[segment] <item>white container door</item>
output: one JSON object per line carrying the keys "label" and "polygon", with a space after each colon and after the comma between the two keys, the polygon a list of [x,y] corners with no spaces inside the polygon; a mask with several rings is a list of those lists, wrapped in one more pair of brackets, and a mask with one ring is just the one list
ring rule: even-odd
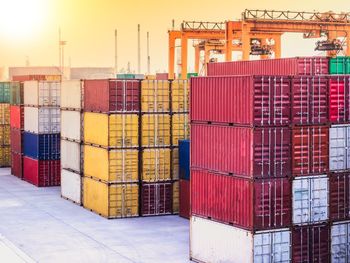
{"label": "white container door", "polygon": [[350,222],[345,222],[347,223],[337,224],[331,226],[331,255],[332,263],[346,263],[350,262]]}
{"label": "white container door", "polygon": [[61,108],[66,109],[78,109],[78,110],[82,109],[82,90],[83,92],[82,85],[82,81],[78,80],[68,80],[66,81],[62,81],[61,86]]}
{"label": "white container door", "polygon": [[25,115],[24,122],[24,130],[27,132],[37,133],[39,132],[38,125],[38,108],[32,107],[24,107],[24,117]]}
{"label": "white container door", "polygon": [[56,81],[54,82],[48,82],[49,84],[49,105],[51,106],[55,106],[60,107],[61,99],[61,83]]}
{"label": "white container door", "polygon": [[329,156],[330,163],[329,163],[331,171],[342,170],[346,169],[347,162],[346,141],[347,136],[346,134],[347,128],[343,126],[334,126],[330,128],[330,139],[329,150],[330,158]]}
{"label": "white container door", "polygon": [[25,81],[24,84],[24,105],[27,105],[38,106],[38,81]]}
{"label": "white container door", "polygon": [[68,169],[74,171],[78,173],[81,173],[81,159],[82,155],[81,154],[81,147],[80,143],[73,142],[64,140],[61,140],[61,167],[65,169]]}
{"label": "white container door", "polygon": [[78,111],[71,111],[61,110],[61,137],[79,142],[81,141],[82,131],[81,113]]}
{"label": "white container door", "polygon": [[328,187],[328,178],[326,177],[320,178],[318,175],[317,178],[313,178],[311,181],[311,222],[322,222],[328,219],[328,195],[329,191]]}
{"label": "white container door", "polygon": [[60,109],[58,108],[52,108],[42,107],[38,109],[39,118],[38,116],[39,122],[39,133],[60,133]]}
{"label": "white container door", "polygon": [[62,169],[61,172],[61,192],[62,196],[66,198],[79,204],[81,204],[82,196],[82,183],[81,176],[78,174]]}

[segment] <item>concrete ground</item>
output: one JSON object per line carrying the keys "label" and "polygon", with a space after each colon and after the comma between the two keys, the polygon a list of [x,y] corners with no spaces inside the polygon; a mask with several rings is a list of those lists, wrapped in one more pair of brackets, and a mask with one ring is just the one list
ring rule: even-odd
{"label": "concrete ground", "polygon": [[168,216],[124,219],[108,220],[88,211],[83,208],[61,198],[59,188],[37,188],[10,175],[10,169],[0,168],[0,262],[66,262],[73,263],[77,262],[88,263],[108,262],[123,263],[135,262],[150,263],[184,263],[188,262],[189,246],[189,221],[176,216]]}

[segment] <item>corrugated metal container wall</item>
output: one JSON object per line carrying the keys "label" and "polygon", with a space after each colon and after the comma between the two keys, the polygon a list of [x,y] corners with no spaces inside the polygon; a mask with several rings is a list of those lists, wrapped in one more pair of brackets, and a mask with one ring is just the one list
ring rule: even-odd
{"label": "corrugated metal container wall", "polygon": [[61,109],[76,109],[80,110],[83,109],[83,100],[84,92],[83,81],[79,80],[63,80],[61,84]]}
{"label": "corrugated metal container wall", "polygon": [[179,164],[179,178],[185,180],[190,180],[190,141],[188,140],[180,140],[179,143],[179,150],[178,154]]}
{"label": "corrugated metal container wall", "polygon": [[160,149],[144,149],[142,153],[142,160],[141,175],[142,181],[147,182],[164,181],[171,180],[171,150],[166,148],[162,148]]}
{"label": "corrugated metal container wall", "polygon": [[81,175],[73,172],[62,169],[61,174],[61,195],[65,198],[67,198],[72,201],[78,204],[81,204],[82,198],[82,184],[81,179],[82,181]]}
{"label": "corrugated metal container wall", "polygon": [[330,171],[342,171],[346,170],[350,168],[350,125],[334,125],[330,127],[329,144],[329,167]]}
{"label": "corrugated metal container wall", "polygon": [[191,78],[191,108],[190,112],[191,122],[231,123],[249,126],[278,126],[289,125],[291,114],[290,110],[291,106],[290,100],[291,86],[291,81],[289,77],[263,76],[256,77],[252,76],[229,76],[225,77],[201,77]]}
{"label": "corrugated metal container wall", "polygon": [[39,187],[52,186],[60,186],[60,175],[61,169],[59,160],[36,160],[25,156],[23,159],[23,175],[25,180]]}
{"label": "corrugated metal container wall", "polygon": [[6,124],[10,124],[10,104],[8,104],[0,103],[0,125]]}
{"label": "corrugated metal container wall", "polygon": [[331,228],[331,262],[339,263],[344,262],[349,262],[350,242],[350,225],[349,221],[346,222],[332,225]]}
{"label": "corrugated metal container wall", "polygon": [[138,171],[139,167],[138,154],[138,150],[128,149],[130,150],[109,150],[101,148],[85,145],[84,148],[84,172],[85,176],[89,176],[103,181],[105,182],[122,183],[138,182]]}
{"label": "corrugated metal container wall", "polygon": [[178,214],[179,212],[179,200],[180,196],[179,181],[173,181],[172,186],[173,190],[172,203],[172,214]]}
{"label": "corrugated metal container wall", "polygon": [[349,171],[344,173],[331,173],[329,177],[330,179],[329,183],[330,193],[329,207],[330,215],[330,219],[333,221],[346,220],[350,220],[350,175]]}
{"label": "corrugated metal container wall", "polygon": [[169,114],[143,114],[142,117],[141,132],[142,136],[141,145],[143,147],[159,147],[170,146],[171,141],[170,136],[171,122]]}
{"label": "corrugated metal container wall", "polygon": [[293,180],[293,223],[297,225],[311,224],[315,224],[324,222],[329,219],[328,209],[329,201],[328,193],[329,195],[329,184],[327,175],[319,175],[321,176],[301,177],[297,178]]}
{"label": "corrugated metal container wall", "polygon": [[[7,144],[8,146],[11,139],[11,152],[12,151],[18,153],[23,153],[22,144],[22,131],[17,129],[11,129],[10,134],[11,132],[11,138],[10,141],[9,139]],[[2,128],[4,127],[0,127],[0,131]],[[4,143],[1,144],[4,145]]]}
{"label": "corrugated metal container wall", "polygon": [[172,124],[171,123],[172,133],[172,145],[174,146],[178,146],[178,141],[184,139],[188,139],[190,134],[190,127],[189,118],[188,114],[184,113],[185,114],[173,114],[171,118]]}
{"label": "corrugated metal container wall", "polygon": [[[83,170],[82,164],[83,162],[82,148],[83,146],[79,143],[74,142],[65,140],[61,140],[61,155],[61,164],[62,168],[81,174]],[[98,165],[97,159],[93,161],[93,164]]]}
{"label": "corrugated metal container wall", "polygon": [[11,139],[10,125],[0,125],[0,145],[10,145]]}
{"label": "corrugated metal container wall", "polygon": [[23,178],[23,155],[20,153],[11,152],[11,174],[21,179]]}
{"label": "corrugated metal container wall", "polygon": [[171,82],[171,91],[172,111],[174,113],[185,112],[189,112],[189,103],[190,99],[189,94],[189,84],[190,84],[188,80],[175,80]]}
{"label": "corrugated metal container wall", "polygon": [[329,61],[327,57],[298,57],[294,58],[289,58],[271,59],[252,61],[238,61],[232,62],[210,63],[207,66],[207,72],[208,76],[225,75],[245,75],[249,74],[260,75],[325,75],[329,74]]}
{"label": "corrugated metal container wall", "polygon": [[138,200],[139,188],[138,184],[107,184],[103,183],[90,178],[84,177],[83,180],[83,203],[84,207],[101,215],[107,218],[116,218],[133,217],[138,216],[138,209],[139,205]]}
{"label": "corrugated metal container wall", "polygon": [[169,81],[157,80],[143,80],[141,84],[141,108],[142,112],[170,112],[170,85]]}
{"label": "corrugated metal container wall", "polygon": [[329,82],[329,118],[330,122],[337,124],[338,123],[349,123],[350,121],[349,99],[350,93],[349,95],[350,89],[350,76],[343,76],[339,75],[330,77]]}
{"label": "corrugated metal container wall", "polygon": [[13,128],[20,129],[24,129],[24,110],[23,106],[12,106],[11,104],[10,109],[10,126]]}
{"label": "corrugated metal container wall", "polygon": [[0,82],[0,103],[10,103],[10,96],[11,82]]}
{"label": "corrugated metal container wall", "polygon": [[222,263],[222,262],[253,263],[272,262],[287,263],[291,262],[291,234],[288,229],[284,229],[273,231],[258,232],[254,234],[239,228],[194,216],[190,218],[190,259],[199,262]]}
{"label": "corrugated metal container wall", "polygon": [[[234,225],[249,230],[261,230],[286,227],[291,224],[292,207],[290,198],[291,194],[291,185],[287,178],[257,180],[252,182],[252,180],[219,174],[202,170],[193,170],[191,172],[191,210],[192,214],[212,219],[221,222]],[[225,193],[224,197],[221,193]]]}
{"label": "corrugated metal container wall", "polygon": [[82,118],[82,114],[78,111],[71,111],[61,110],[61,137],[64,139],[73,140],[71,141],[81,142],[82,140],[83,132],[83,128],[84,124]]}
{"label": "corrugated metal container wall", "polygon": [[10,91],[10,104],[13,105],[23,105],[24,92],[23,87],[23,83],[17,82],[11,82]]}
{"label": "corrugated metal container wall", "polygon": [[172,183],[143,183],[141,186],[141,216],[159,215],[172,214],[173,190]]}
{"label": "corrugated metal container wall", "polygon": [[175,180],[179,180],[179,151],[178,147],[173,147],[171,150],[171,163],[172,179]]}
{"label": "corrugated metal container wall", "polygon": [[327,173],[329,169],[329,128],[326,126],[304,126],[300,127],[292,128],[292,171],[294,175],[299,176],[297,175],[320,174]]}
{"label": "corrugated metal container wall", "polygon": [[60,82],[56,81],[25,81],[24,84],[24,105],[29,106],[60,106]]}
{"label": "corrugated metal container wall", "polygon": [[1,147],[0,148],[0,167],[10,167],[11,165],[11,151],[10,146],[3,146]]}
{"label": "corrugated metal container wall", "polygon": [[179,205],[180,206],[179,211],[179,215],[182,217],[189,219],[190,217],[190,181],[188,180],[184,180],[180,179],[179,184],[180,188],[180,192]]}
{"label": "corrugated metal container wall", "polygon": [[60,160],[60,134],[39,134],[41,135],[25,132],[23,134],[23,143],[24,155],[34,159],[41,160]]}
{"label": "corrugated metal container wall", "polygon": [[97,112],[138,112],[140,103],[140,80],[84,80],[84,107],[86,111]]}
{"label": "corrugated metal container wall", "polygon": [[324,124],[328,123],[328,79],[325,77],[320,77],[300,76],[298,77],[293,77],[292,82],[292,123],[297,125],[320,124]]}
{"label": "corrugated metal container wall", "polygon": [[191,167],[218,171],[235,175],[252,178],[289,177],[291,170],[290,146],[291,142],[291,132],[289,128],[261,128],[257,129],[245,127],[237,127],[213,125],[191,124]]}
{"label": "corrugated metal container wall", "polygon": [[43,134],[52,133],[60,133],[60,108],[54,108],[42,107],[38,108],[32,107],[24,107],[24,130],[29,132],[38,133],[36,134],[45,133]]}
{"label": "corrugated metal container wall", "polygon": [[312,226],[294,227],[292,231],[292,255],[293,263],[299,263],[314,262],[325,263],[329,262],[330,250],[329,246],[330,242],[330,229],[328,225],[314,225]]}

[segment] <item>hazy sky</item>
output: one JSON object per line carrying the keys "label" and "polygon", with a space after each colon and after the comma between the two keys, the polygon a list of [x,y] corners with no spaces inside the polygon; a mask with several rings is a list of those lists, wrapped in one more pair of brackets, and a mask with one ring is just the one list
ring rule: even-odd
{"label": "hazy sky", "polygon": [[[133,68],[137,68],[137,24],[141,23],[142,37],[142,69],[146,70],[146,31],[150,31],[151,39],[151,49],[152,71],[159,70],[167,70],[168,58],[167,48],[168,44],[167,31],[171,26],[171,20],[175,19],[177,27],[184,20],[211,21],[221,21],[240,18],[241,12],[246,8],[252,9],[301,10],[309,11],[316,10],[321,11],[350,12],[350,0],[335,0],[331,1],[319,0],[239,0],[142,0],[0,0],[1,11],[0,22],[0,66],[16,65],[21,66],[25,64],[26,56],[28,56],[31,65],[58,65],[58,28],[61,27],[63,39],[67,41],[66,52],[66,62],[70,56],[72,66],[114,66],[114,29],[118,28],[119,40],[119,67],[126,67],[128,60]],[[286,36],[282,46],[284,56],[308,55],[314,48],[313,41],[296,41],[294,37]]]}

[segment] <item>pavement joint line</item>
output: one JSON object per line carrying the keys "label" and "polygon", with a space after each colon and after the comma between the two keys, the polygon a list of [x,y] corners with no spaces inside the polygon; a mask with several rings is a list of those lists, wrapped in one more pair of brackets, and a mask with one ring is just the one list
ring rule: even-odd
{"label": "pavement joint line", "polygon": [[5,237],[5,236],[0,233],[0,246],[2,242],[3,246],[4,245],[13,252],[17,256],[26,263],[34,263],[37,261],[35,261],[28,255],[23,251],[12,243],[11,241],[6,238]]}

